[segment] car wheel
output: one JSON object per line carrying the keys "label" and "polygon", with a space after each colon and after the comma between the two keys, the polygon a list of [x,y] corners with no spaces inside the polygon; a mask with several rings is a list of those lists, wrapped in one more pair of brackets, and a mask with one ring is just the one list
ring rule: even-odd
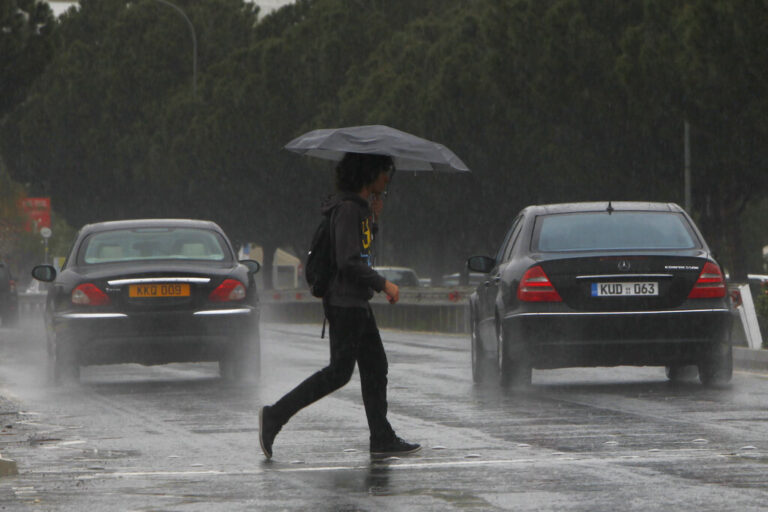
{"label": "car wheel", "polygon": [[480,336],[478,323],[474,315],[471,316],[471,330],[470,334],[472,373],[473,381],[477,383],[487,382],[491,376],[496,373],[496,366],[492,358],[488,358],[483,348]]}
{"label": "car wheel", "polygon": [[52,348],[49,351],[49,361],[52,367],[52,379],[55,384],[67,384],[79,382],[80,374],[80,368],[76,344],[74,338],[68,335],[60,334],[55,336]]}
{"label": "car wheel", "polygon": [[696,366],[692,365],[670,365],[672,366],[667,366],[665,370],[668,380],[672,382],[677,382],[690,381],[696,378],[698,374],[698,370]]}
{"label": "car wheel", "polygon": [[512,351],[512,340],[505,336],[501,325],[497,325],[498,359],[498,363],[500,383],[503,387],[510,387],[516,389],[528,387],[532,381],[532,367],[525,352],[521,347],[515,352]]}
{"label": "car wheel", "polygon": [[10,310],[5,312],[2,316],[2,326],[6,328],[17,328],[19,321],[19,316],[18,311],[12,311]]}
{"label": "car wheel", "polygon": [[727,384],[731,381],[733,372],[733,355],[731,343],[716,343],[707,349],[698,365],[699,373],[699,378],[702,384],[709,386],[718,386]]}
{"label": "car wheel", "polygon": [[224,355],[219,361],[219,369],[221,377],[227,380],[238,381],[258,380],[260,373],[260,340],[258,334],[251,339],[247,337],[238,337],[228,349]]}

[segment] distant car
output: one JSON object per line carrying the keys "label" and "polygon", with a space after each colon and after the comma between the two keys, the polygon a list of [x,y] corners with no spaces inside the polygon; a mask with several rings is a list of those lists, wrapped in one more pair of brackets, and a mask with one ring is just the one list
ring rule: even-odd
{"label": "distant car", "polygon": [[377,266],[373,269],[386,279],[400,287],[416,287],[420,286],[420,281],[415,271],[411,268],[403,267],[381,266]]}
{"label": "distant car", "polygon": [[703,384],[727,384],[732,377],[731,306],[723,273],[690,216],[677,205],[668,203],[606,202],[602,203],[575,203],[527,207],[515,218],[495,257],[475,256],[468,259],[469,268],[486,274],[486,279],[470,297],[472,367],[474,380],[479,382],[499,373],[502,384],[526,385],[531,382],[532,369],[583,366],[652,365],[665,366],[670,380],[682,379],[692,364],[698,367],[699,378]]}
{"label": "distant car", "polygon": [[55,382],[78,380],[81,366],[100,364],[133,363],[152,365],[179,362],[218,361],[221,375],[228,378],[245,378],[258,372],[260,355],[258,298],[254,280],[260,264],[251,260],[238,261],[230,241],[218,225],[210,221],[166,219],[150,219],[106,222],[87,225],[80,230],[60,273],[51,265],[39,265],[32,270],[33,277],[44,282],[52,282],[46,300],[45,318],[48,338],[48,354]]}
{"label": "distant car", "polygon": [[19,316],[18,305],[18,296],[16,287],[16,283],[11,273],[10,269],[4,262],[0,261],[0,321],[3,327],[15,327],[18,323]]}
{"label": "distant car", "polygon": [[[459,286],[461,281],[461,275],[457,272],[458,273],[448,274],[443,276],[442,280],[443,286]],[[468,286],[476,286],[481,283],[485,281],[485,274],[477,272],[470,272],[468,276]]]}
{"label": "distant car", "polygon": [[33,279],[26,288],[23,293],[27,295],[45,295],[47,292],[47,283],[46,283]]}

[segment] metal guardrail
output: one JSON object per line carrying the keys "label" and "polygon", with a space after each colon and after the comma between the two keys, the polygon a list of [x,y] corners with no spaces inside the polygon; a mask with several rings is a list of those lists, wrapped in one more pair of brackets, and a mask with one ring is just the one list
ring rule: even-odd
{"label": "metal guardrail", "polygon": [[[401,288],[399,302],[395,305],[390,305],[382,294],[377,294],[370,302],[378,327],[438,332],[459,333],[469,333],[469,317],[468,298],[474,289],[470,287],[457,287],[455,288]],[[276,290],[262,294],[261,301],[262,317],[270,321],[301,323],[321,323],[323,319],[321,300],[314,297],[305,289],[294,290]]]}
{"label": "metal guardrail", "polygon": [[28,318],[37,316],[42,314],[45,308],[46,294],[36,294],[18,293],[18,302],[19,314],[21,318]]}

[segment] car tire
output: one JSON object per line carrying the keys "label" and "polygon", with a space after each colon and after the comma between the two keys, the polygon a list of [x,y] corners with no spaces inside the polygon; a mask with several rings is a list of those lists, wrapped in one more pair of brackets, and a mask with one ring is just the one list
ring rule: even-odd
{"label": "car tire", "polygon": [[696,366],[692,365],[673,365],[665,367],[666,376],[670,382],[676,383],[694,380],[698,375],[698,370]]}
{"label": "car tire", "polygon": [[65,334],[58,334],[55,338],[52,348],[49,352],[49,359],[52,369],[52,380],[54,384],[71,384],[78,383],[80,378],[80,368],[76,344],[74,338]]}
{"label": "car tire", "polygon": [[245,337],[238,337],[228,349],[224,355],[219,361],[219,370],[221,377],[227,380],[240,382],[245,381],[258,380],[260,373],[261,362],[260,351],[260,340],[258,334],[252,339]]}
{"label": "car tire", "polygon": [[531,385],[532,379],[532,367],[525,351],[523,347],[519,347],[516,352],[512,352],[512,345],[513,341],[505,334],[502,325],[497,325],[498,357],[499,381],[502,387],[516,389],[523,389]]}
{"label": "car tire", "polygon": [[728,384],[731,381],[733,372],[733,353],[731,343],[715,343],[707,349],[698,365],[700,382],[706,386],[720,386]]}
{"label": "car tire", "polygon": [[9,310],[2,314],[2,326],[6,328],[14,328],[18,327],[19,319],[18,311],[11,311]]}
{"label": "car tire", "polygon": [[471,330],[470,334],[471,354],[471,364],[473,381],[479,384],[489,381],[492,376],[496,374],[496,366],[493,359],[488,357],[483,348],[476,316],[473,314],[471,317]]}

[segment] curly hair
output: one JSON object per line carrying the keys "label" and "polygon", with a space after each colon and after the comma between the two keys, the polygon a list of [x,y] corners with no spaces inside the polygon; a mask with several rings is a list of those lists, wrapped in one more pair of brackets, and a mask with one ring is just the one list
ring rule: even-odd
{"label": "curly hair", "polygon": [[336,167],[336,188],[342,192],[349,192],[358,193],[366,186],[374,182],[382,172],[388,172],[393,166],[393,159],[389,156],[376,154],[346,153],[343,158]]}

